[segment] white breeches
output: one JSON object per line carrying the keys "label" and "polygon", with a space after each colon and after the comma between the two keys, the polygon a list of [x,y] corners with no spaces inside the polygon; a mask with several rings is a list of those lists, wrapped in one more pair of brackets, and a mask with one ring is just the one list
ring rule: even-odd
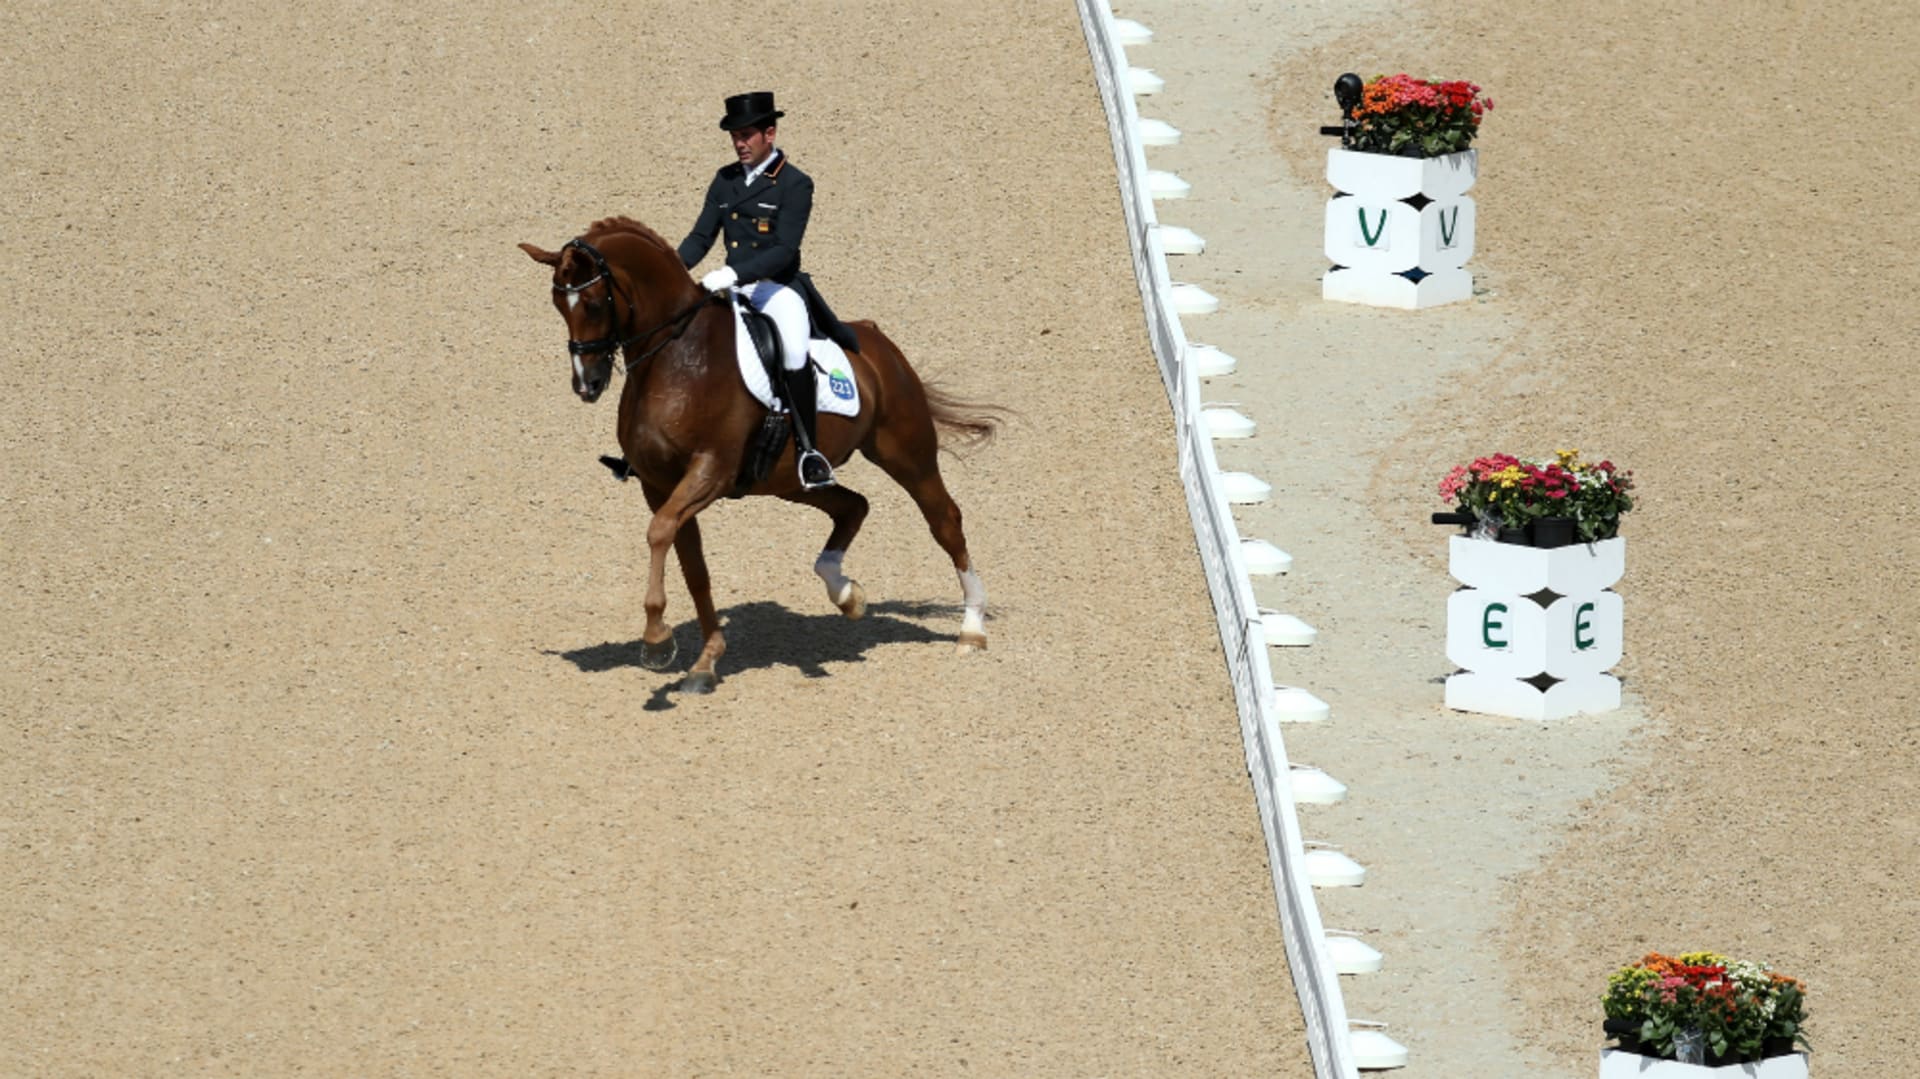
{"label": "white breeches", "polygon": [[795,290],[770,280],[763,280],[740,287],[739,291],[755,309],[769,316],[773,321],[780,339],[783,366],[787,370],[798,370],[806,363],[810,323],[804,300]]}

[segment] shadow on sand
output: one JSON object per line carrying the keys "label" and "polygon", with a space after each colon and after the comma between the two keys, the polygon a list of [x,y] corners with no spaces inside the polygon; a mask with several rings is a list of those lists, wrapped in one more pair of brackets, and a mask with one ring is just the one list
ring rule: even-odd
{"label": "shadow on sand", "polygon": [[[809,678],[827,677],[826,664],[863,661],[867,651],[875,646],[898,643],[953,643],[955,633],[932,630],[918,620],[951,621],[956,627],[962,611],[960,605],[929,602],[893,601],[871,603],[864,618],[853,622],[838,613],[799,614],[773,601],[756,601],[720,611],[728,651],[719,666],[722,680],[749,671],[788,665]],[[571,662],[583,673],[597,673],[624,668],[646,669],[641,662],[643,643],[639,638],[624,642],[609,642],[563,651],[545,651]],[[700,648],[698,624],[690,619],[673,627],[679,654],[665,683],[656,689],[644,708],[658,711],[675,707],[671,699]]]}

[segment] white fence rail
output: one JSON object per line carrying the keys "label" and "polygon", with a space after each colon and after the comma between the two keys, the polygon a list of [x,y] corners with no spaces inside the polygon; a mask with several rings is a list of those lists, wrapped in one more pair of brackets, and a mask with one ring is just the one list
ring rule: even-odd
{"label": "white fence rail", "polygon": [[1304,864],[1305,850],[1290,789],[1289,765],[1273,704],[1274,689],[1264,629],[1241,553],[1240,537],[1226,502],[1216,487],[1217,466],[1210,436],[1201,418],[1197,377],[1188,361],[1189,344],[1173,308],[1165,255],[1160,242],[1133,97],[1127,85],[1127,58],[1115,37],[1114,20],[1107,0],[1077,0],[1112,138],[1134,265],[1146,312],[1150,339],[1176,418],[1180,471],[1233,685],[1252,784],[1265,837],[1285,944],[1318,1079],[1356,1079],[1357,1072],[1343,996]]}

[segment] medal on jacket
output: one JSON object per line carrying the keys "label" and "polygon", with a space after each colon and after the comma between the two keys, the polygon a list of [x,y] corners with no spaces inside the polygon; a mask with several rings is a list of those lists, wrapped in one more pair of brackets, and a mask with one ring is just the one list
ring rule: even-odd
{"label": "medal on jacket", "polygon": [[770,233],[771,226],[771,222],[765,219],[760,219],[756,221],[757,231],[761,234],[766,234]]}

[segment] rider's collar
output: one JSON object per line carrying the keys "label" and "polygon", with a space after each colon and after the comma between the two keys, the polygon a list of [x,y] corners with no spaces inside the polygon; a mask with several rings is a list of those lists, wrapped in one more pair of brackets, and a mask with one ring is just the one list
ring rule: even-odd
{"label": "rider's collar", "polygon": [[761,175],[777,171],[776,164],[784,157],[783,152],[776,148],[757,166],[745,173],[743,182],[749,184]]}

